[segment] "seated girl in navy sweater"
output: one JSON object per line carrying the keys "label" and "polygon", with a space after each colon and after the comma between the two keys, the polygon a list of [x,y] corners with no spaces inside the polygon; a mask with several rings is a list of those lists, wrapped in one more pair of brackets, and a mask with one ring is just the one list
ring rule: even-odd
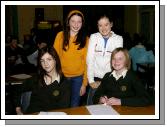
{"label": "seated girl in navy sweater", "polygon": [[[31,78],[27,80],[22,84],[20,89],[15,93],[17,93],[15,96],[16,113],[20,115],[24,113],[31,113],[35,112],[46,111],[54,109],[66,108],[70,106],[70,102],[71,88],[70,82],[64,77],[62,72],[61,67],[60,61],[57,53],[53,47],[45,47],[39,50],[38,58],[38,62],[39,68],[38,75]],[[20,103],[21,98],[21,94],[27,91],[31,91],[31,94],[30,103],[27,109],[23,112],[21,108],[21,101]]]}
{"label": "seated girl in navy sweater", "polygon": [[135,74],[135,73],[130,70],[131,62],[129,55],[127,50],[123,48],[116,48],[112,53],[111,58],[112,72],[106,73],[102,80],[101,84],[95,93],[93,100],[94,104],[101,103],[99,104],[115,105],[134,106],[145,106],[150,104],[153,102],[151,97],[150,96],[147,92],[140,80],[139,80]]}

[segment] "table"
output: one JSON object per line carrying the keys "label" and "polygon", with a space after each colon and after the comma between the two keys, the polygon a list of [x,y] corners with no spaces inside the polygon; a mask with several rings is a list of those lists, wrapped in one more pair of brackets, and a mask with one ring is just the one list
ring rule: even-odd
{"label": "table", "polygon": [[15,114],[15,109],[14,100],[13,96],[15,91],[18,91],[16,90],[20,89],[21,86],[26,79],[30,78],[33,74],[16,74],[18,75],[14,75],[14,78],[12,74],[12,76],[5,77],[5,103],[6,101],[5,106],[5,114],[10,114],[8,115]]}
{"label": "table", "polygon": [[[111,106],[121,115],[155,115],[155,106],[153,105],[149,105],[151,106],[141,107],[136,107],[120,106]],[[49,111],[54,112],[64,112],[68,114],[69,115],[91,115],[87,109],[86,106],[82,106],[78,107],[64,109],[52,110]],[[36,113],[32,113],[31,115],[37,115],[38,113],[37,111]]]}
{"label": "table", "polygon": [[6,84],[10,84],[13,85],[17,84],[21,84],[27,79],[34,75],[35,74],[29,74],[31,75],[27,74],[17,74],[15,75],[12,76],[14,77],[10,76],[6,77],[5,80]]}
{"label": "table", "polygon": [[119,114],[124,115],[155,115],[155,106],[153,105],[149,105],[151,106],[141,107],[135,107],[121,106],[113,106],[113,107]]}

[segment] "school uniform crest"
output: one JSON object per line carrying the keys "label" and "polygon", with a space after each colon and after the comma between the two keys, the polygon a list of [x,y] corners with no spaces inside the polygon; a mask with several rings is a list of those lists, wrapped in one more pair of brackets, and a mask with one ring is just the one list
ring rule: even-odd
{"label": "school uniform crest", "polygon": [[61,93],[57,90],[54,90],[53,92],[53,96],[57,96]]}
{"label": "school uniform crest", "polygon": [[121,87],[121,91],[124,92],[127,90],[127,86],[126,85],[122,85]]}

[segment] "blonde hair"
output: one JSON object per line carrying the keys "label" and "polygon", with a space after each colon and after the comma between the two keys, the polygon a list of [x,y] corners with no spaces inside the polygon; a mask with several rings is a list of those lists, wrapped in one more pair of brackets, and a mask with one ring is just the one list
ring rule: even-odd
{"label": "blonde hair", "polygon": [[[113,58],[114,58],[115,54],[119,52],[123,52],[125,56],[126,59],[125,64],[126,68],[129,70],[131,67],[131,58],[130,57],[127,49],[120,47],[118,48],[116,48],[112,53],[111,58],[111,62]],[[112,67],[112,69],[113,69],[113,68]]]}

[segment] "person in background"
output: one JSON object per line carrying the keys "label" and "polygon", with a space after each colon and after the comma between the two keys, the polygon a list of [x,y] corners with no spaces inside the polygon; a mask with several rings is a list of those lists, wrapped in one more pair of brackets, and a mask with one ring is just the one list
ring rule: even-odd
{"label": "person in background", "polygon": [[6,75],[14,74],[19,73],[19,70],[20,72],[23,64],[24,66],[24,64],[26,60],[25,60],[26,58],[24,54],[23,48],[19,46],[18,42],[18,38],[13,36],[12,38],[11,36],[11,40],[8,46],[5,47],[5,54],[6,70],[7,70]]}
{"label": "person in background", "polygon": [[31,28],[30,31],[30,38],[34,45],[38,44],[37,43],[37,39],[36,41],[37,37],[37,29],[33,28]]}
{"label": "person in background", "polygon": [[10,44],[12,37],[11,35],[6,35],[5,42],[5,46],[8,46]]}
{"label": "person in background", "polygon": [[112,68],[113,68],[111,72],[106,73],[102,80],[101,84],[98,88],[94,95],[93,100],[94,104],[101,103],[99,104],[114,105],[133,106],[144,106],[152,104],[153,101],[151,97],[147,92],[140,80],[137,77],[135,73],[130,70],[131,62],[128,52],[128,50],[123,48],[116,48],[112,53],[111,58],[111,62]]}
{"label": "person in background", "polygon": [[47,42],[46,39],[40,38],[35,39],[37,40],[37,47],[31,54],[27,56],[28,62],[36,67],[37,67],[37,63],[38,53],[41,48],[42,50],[42,48],[47,46]]}
{"label": "person in background", "polygon": [[71,83],[72,87],[71,88],[71,107],[75,107],[80,105],[80,101],[81,97],[79,97],[84,95],[86,91],[87,81],[87,75],[86,58],[87,52],[88,38],[86,34],[84,29],[84,25],[85,21],[84,16],[82,12],[78,10],[72,10],[68,15],[66,21],[66,26],[65,26],[63,31],[59,32],[56,37],[53,45],[56,50],[57,51],[60,58],[61,63],[62,67],[62,70],[64,74],[68,79]]}
{"label": "person in background", "polygon": [[[136,42],[135,46],[130,49],[129,52],[132,62],[132,66],[134,71],[137,71],[137,63],[144,63],[142,64],[147,63],[154,63],[155,61],[155,57],[152,50],[147,51],[146,47],[145,46],[141,37],[139,36],[137,40],[134,42]],[[143,71],[142,69],[139,71]]]}
{"label": "person in background", "polygon": [[31,38],[31,35],[30,34],[26,34],[25,36],[24,34],[24,38],[23,47],[25,55],[29,55],[30,54],[35,50],[37,49],[36,44],[35,45]]}
{"label": "person in background", "polygon": [[100,84],[101,80],[105,74],[106,73],[111,71],[110,62],[111,55],[113,50],[118,47],[123,47],[123,40],[122,36],[115,34],[112,30],[113,25],[113,21],[110,19],[108,15],[104,14],[98,18],[97,24],[99,32],[92,34],[90,37],[88,49],[87,58],[88,74],[87,72],[89,84],[90,86],[88,94],[87,103],[89,105],[93,104],[92,99],[94,93]]}
{"label": "person in background", "polygon": [[[47,111],[53,109],[59,109],[66,108],[70,106],[70,97],[71,93],[70,92],[71,86],[69,81],[64,76],[62,72],[61,67],[60,61],[57,53],[53,47],[45,47],[39,50],[38,60],[39,68],[38,75],[35,75],[25,81],[18,90],[15,94],[15,99],[16,113],[19,115],[29,113],[44,111]],[[31,94],[30,103],[28,107],[25,112],[22,111],[21,106],[21,101],[20,103],[21,98],[21,94],[27,91],[31,91]]]}

